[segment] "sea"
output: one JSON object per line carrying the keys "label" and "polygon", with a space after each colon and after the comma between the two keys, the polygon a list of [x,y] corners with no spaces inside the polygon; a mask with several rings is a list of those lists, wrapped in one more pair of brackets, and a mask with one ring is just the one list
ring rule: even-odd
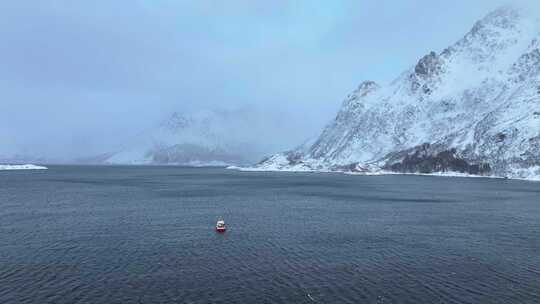
{"label": "sea", "polygon": [[[48,170],[0,171],[0,303],[365,303],[540,303],[540,183],[501,179],[396,175],[365,176],[325,173],[242,172],[223,168],[201,168],[150,166],[49,166]],[[227,225],[226,233],[215,233],[215,222],[222,217]]]}

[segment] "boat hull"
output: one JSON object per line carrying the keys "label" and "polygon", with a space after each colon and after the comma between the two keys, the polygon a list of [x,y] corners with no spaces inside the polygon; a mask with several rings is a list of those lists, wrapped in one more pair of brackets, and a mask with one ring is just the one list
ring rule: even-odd
{"label": "boat hull", "polygon": [[226,230],[226,228],[217,228],[216,226],[216,232],[220,233],[224,233]]}

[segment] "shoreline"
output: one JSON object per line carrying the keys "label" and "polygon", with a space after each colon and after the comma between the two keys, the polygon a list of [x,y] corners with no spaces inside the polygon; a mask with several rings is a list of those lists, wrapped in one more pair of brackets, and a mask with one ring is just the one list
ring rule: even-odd
{"label": "shoreline", "polygon": [[532,178],[508,177],[479,175],[457,172],[445,172],[423,173],[406,173],[386,171],[370,172],[334,171],[330,170],[297,170],[291,169],[287,170],[273,169],[262,169],[250,167],[245,167],[245,168],[234,166],[228,166],[226,170],[235,170],[243,172],[272,172],[295,173],[334,173],[355,176],[375,176],[398,175],[426,176],[435,177],[458,178],[483,178],[490,179],[513,180],[532,182],[540,182],[540,177]]}

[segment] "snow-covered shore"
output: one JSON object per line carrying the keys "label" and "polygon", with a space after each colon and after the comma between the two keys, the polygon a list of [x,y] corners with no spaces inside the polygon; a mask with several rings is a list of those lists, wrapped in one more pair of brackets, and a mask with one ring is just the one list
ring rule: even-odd
{"label": "snow-covered shore", "polygon": [[272,172],[305,173],[340,173],[348,175],[363,176],[373,176],[396,175],[405,175],[424,176],[445,177],[468,178],[480,178],[501,179],[518,180],[540,182],[540,177],[533,175],[526,177],[505,177],[485,175],[476,175],[458,172],[445,172],[423,173],[405,173],[386,171],[382,170],[373,172],[354,172],[323,170],[296,170],[288,168],[286,169],[268,168],[246,167],[230,166],[226,169],[247,172]]}
{"label": "snow-covered shore", "polygon": [[367,173],[345,172],[345,174],[352,175],[378,176],[387,175],[405,175],[424,176],[447,177],[457,177],[480,178],[487,178],[502,179],[506,179],[503,177],[484,175],[477,175],[465,173],[457,172],[445,172],[423,173],[406,173],[386,171],[381,171],[379,172]]}
{"label": "snow-covered shore", "polygon": [[18,165],[16,165],[0,164],[0,170],[43,170],[48,169],[47,167],[30,164]]}

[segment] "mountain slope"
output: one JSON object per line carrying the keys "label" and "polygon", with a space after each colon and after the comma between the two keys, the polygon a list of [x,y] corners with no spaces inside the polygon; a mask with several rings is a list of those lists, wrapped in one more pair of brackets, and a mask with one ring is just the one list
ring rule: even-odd
{"label": "mountain slope", "polygon": [[260,154],[247,136],[242,135],[244,130],[251,124],[251,112],[209,111],[200,111],[186,115],[175,113],[171,115],[155,128],[137,137],[134,142],[114,153],[105,154],[105,158],[101,162],[113,164],[170,164],[193,165],[213,165],[244,164],[251,161]]}
{"label": "mountain slope", "polygon": [[508,6],[493,12],[477,23],[465,37],[440,53],[432,52],[424,57],[413,67],[403,73],[389,85],[382,86],[370,81],[364,82],[346,98],[337,116],[324,130],[316,142],[307,149],[297,149],[270,157],[257,165],[260,170],[330,170],[368,172],[385,171],[430,173],[434,172],[455,171],[475,174],[530,178],[540,175],[540,39],[538,21],[525,15],[523,11]]}

